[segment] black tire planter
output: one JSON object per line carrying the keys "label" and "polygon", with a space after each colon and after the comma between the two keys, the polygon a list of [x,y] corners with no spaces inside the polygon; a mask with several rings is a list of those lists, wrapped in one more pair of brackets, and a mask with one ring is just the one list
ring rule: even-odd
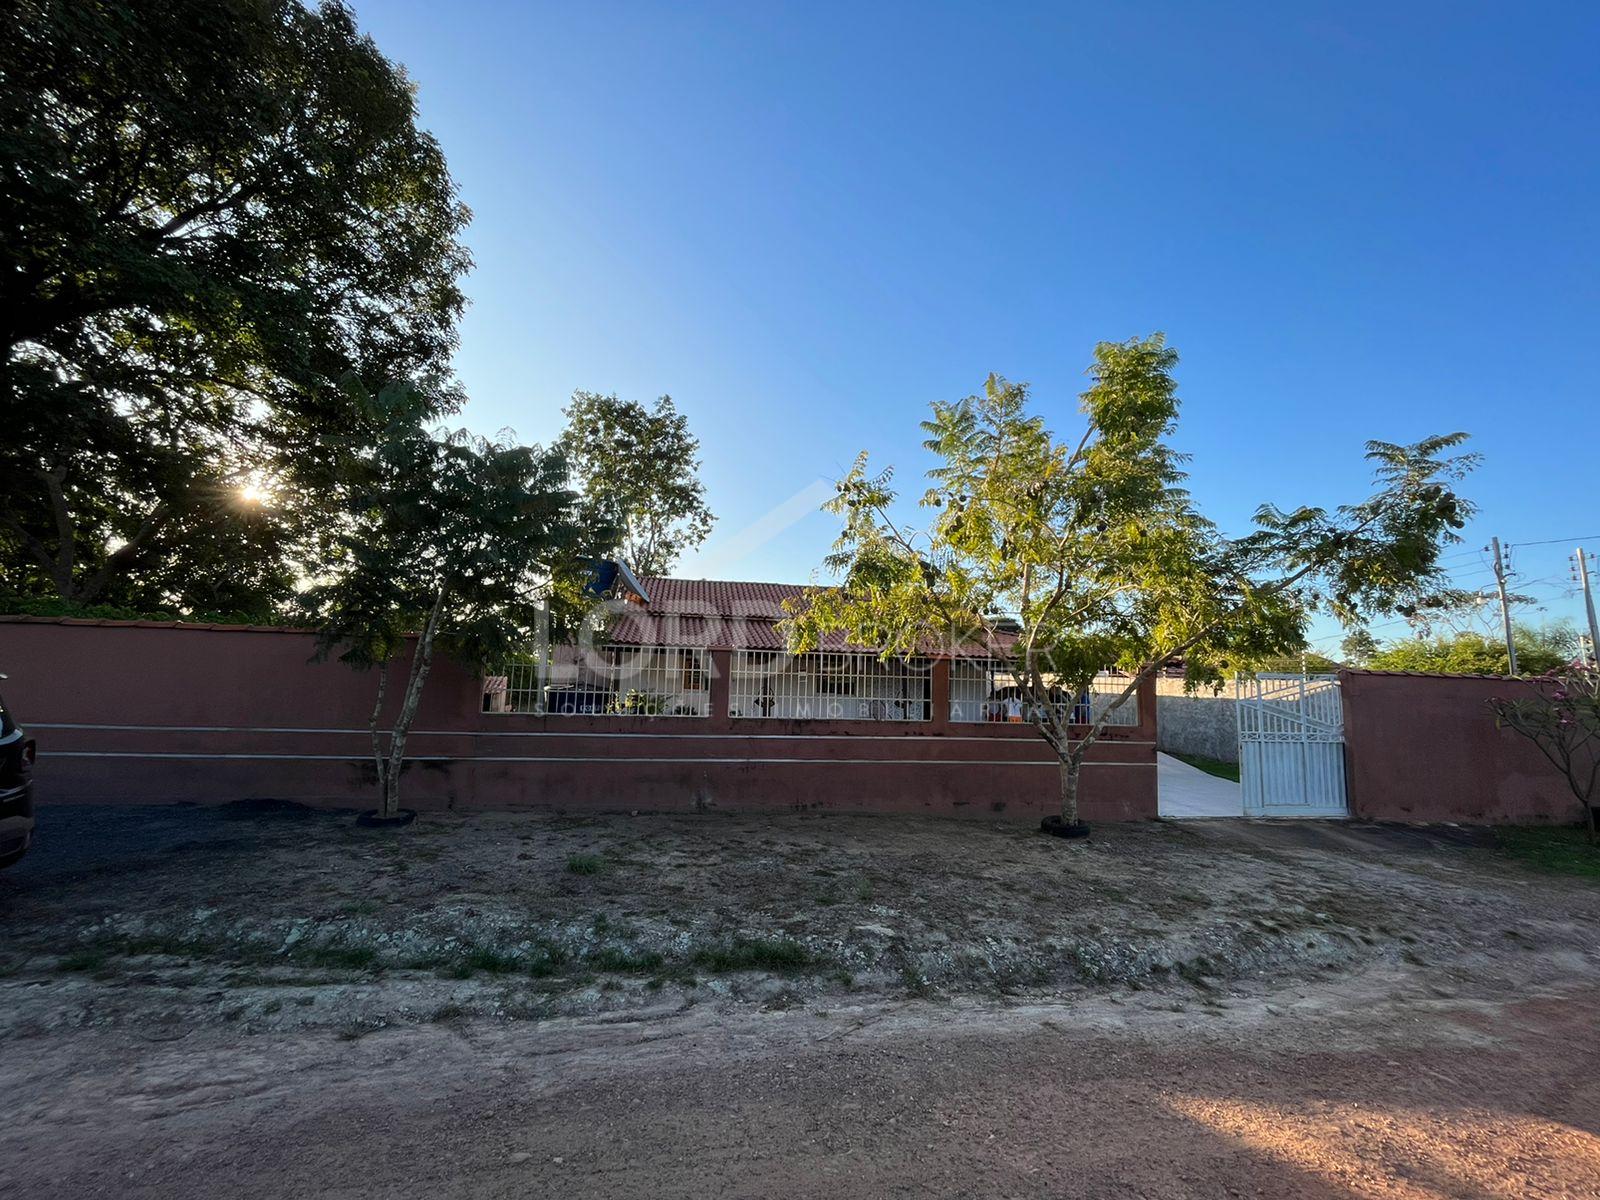
{"label": "black tire planter", "polygon": [[1085,821],[1067,822],[1059,815],[1051,815],[1043,818],[1040,823],[1040,831],[1051,836],[1070,839],[1087,838],[1090,833],[1090,826]]}
{"label": "black tire planter", "polygon": [[376,810],[360,813],[355,820],[358,827],[383,829],[390,828],[398,828],[411,824],[416,818],[417,810],[401,809],[393,816],[383,816]]}

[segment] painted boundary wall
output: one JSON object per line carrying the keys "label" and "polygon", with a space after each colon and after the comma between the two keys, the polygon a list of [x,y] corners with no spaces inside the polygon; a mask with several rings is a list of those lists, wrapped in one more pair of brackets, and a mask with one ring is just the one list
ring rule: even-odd
{"label": "painted boundary wall", "polygon": [[1232,684],[1227,685],[1219,695],[1205,688],[1186,694],[1182,678],[1156,678],[1155,683],[1159,750],[1174,753],[1199,755],[1225,762],[1238,762],[1240,758],[1237,705]]}
{"label": "painted boundary wall", "polygon": [[1528,686],[1517,679],[1346,670],[1339,673],[1344,709],[1348,798],[1351,817],[1376,820],[1486,824],[1576,823],[1583,819],[1582,809],[1562,776],[1529,740],[1497,727],[1487,702],[1493,697],[1514,695]]}
{"label": "painted boundary wall", "polygon": [[[925,723],[759,720],[728,718],[728,651],[712,650],[712,716],[705,718],[546,717],[482,712],[482,681],[449,659],[436,659],[407,748],[401,803],[414,807],[466,809],[545,808],[570,811],[848,811],[1037,819],[1058,806],[1059,773],[1049,749],[1029,726],[948,723],[948,663],[933,665],[933,719]],[[376,795],[368,729],[376,679],[335,662],[313,664],[313,635],[289,629],[0,617],[0,668],[6,700],[40,748],[35,777],[39,802],[150,803],[281,799],[328,806],[371,806]],[[1148,685],[1138,698],[1140,725],[1108,730],[1084,764],[1081,809],[1089,821],[1156,818],[1155,697]],[[385,723],[399,706],[401,684],[392,677]]]}

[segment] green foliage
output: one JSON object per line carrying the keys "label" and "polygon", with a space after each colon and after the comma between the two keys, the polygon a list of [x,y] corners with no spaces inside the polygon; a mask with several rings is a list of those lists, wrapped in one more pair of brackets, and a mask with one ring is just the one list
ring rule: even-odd
{"label": "green foliage", "polygon": [[1496,838],[1502,850],[1512,858],[1538,871],[1574,876],[1600,882],[1600,846],[1579,828],[1542,826],[1538,827],[1507,827],[1496,830]]}
{"label": "green foliage", "polygon": [[604,868],[604,859],[599,854],[576,853],[568,856],[566,863],[567,872],[580,875],[598,875]]}
{"label": "green foliage", "polygon": [[[1183,484],[1182,458],[1167,444],[1177,422],[1176,353],[1157,336],[1097,346],[1089,388],[1080,399],[1087,426],[1079,438],[1060,441],[1030,407],[1027,387],[991,375],[982,394],[934,406],[925,444],[938,460],[921,503],[932,515],[924,530],[898,520],[892,470],[871,472],[862,454],[827,507],[844,518],[844,530],[825,564],[845,580],[841,588],[812,590],[790,610],[789,633],[794,649],[812,649],[831,631],[890,654],[979,645],[1010,664],[1041,733],[1063,759],[1063,811],[1074,816],[1078,765],[1116,707],[1165,661],[1182,656],[1191,685],[1217,684],[1233,671],[1302,651],[1308,617],[1320,606],[1351,622],[1372,611],[1423,611],[1446,584],[1438,555],[1472,511],[1450,486],[1474,465],[1471,456],[1448,456],[1465,435],[1431,438],[1415,446],[1368,443],[1377,485],[1368,500],[1332,511],[1259,509],[1253,533],[1230,540],[1196,511]],[[1055,693],[1079,694],[1108,666],[1126,672],[1127,687],[1087,731],[1070,727],[1070,709],[1049,703]]]}
{"label": "green foliage", "polygon": [[1176,758],[1208,774],[1221,778],[1230,780],[1236,783],[1240,781],[1240,764],[1236,762],[1226,762],[1201,755],[1188,754],[1168,751]]}
{"label": "green foliage", "polygon": [[692,956],[695,964],[715,973],[727,973],[762,970],[785,974],[798,973],[826,965],[802,943],[788,937],[766,938],[735,937],[727,941],[698,949]]}
{"label": "green foliage", "polygon": [[217,612],[195,611],[181,613],[171,609],[147,610],[112,604],[85,604],[53,597],[28,596],[0,594],[0,614],[97,620],[182,621],[223,624],[288,624],[284,618],[270,615],[264,621],[262,614],[250,612]]}
{"label": "green foliage", "polygon": [[[372,396],[349,384],[363,427],[379,431],[370,441],[343,445],[335,497],[343,511],[332,541],[336,552],[321,580],[302,599],[320,627],[319,650],[359,669],[379,668],[377,694],[372,717],[374,751],[385,812],[393,809],[406,739],[436,647],[480,672],[521,652],[535,640],[549,604],[559,621],[579,596],[579,570],[610,531],[579,523],[575,494],[566,488],[566,465],[560,452],[457,433],[436,435],[423,424],[432,409],[426,396],[410,386],[393,385]],[[377,726],[384,709],[388,664],[401,654],[411,633],[417,633],[404,695],[393,723],[387,754],[378,742]]]}
{"label": "green foliage", "polygon": [[578,560],[590,546],[589,533],[578,524],[575,494],[566,488],[566,464],[558,451],[483,439],[461,432],[436,435],[423,424],[431,409],[425,396],[409,386],[393,385],[372,396],[356,392],[364,422],[381,431],[370,445],[345,447],[338,494],[344,510],[334,538],[336,554],[324,580],[304,594],[303,603],[318,618],[324,651],[360,668],[393,660],[409,633],[431,628],[439,646],[464,663],[481,668],[522,651],[533,639],[543,604],[555,594],[557,578],[576,574]]}
{"label": "green foliage", "polygon": [[612,700],[608,710],[616,714],[645,716],[658,716],[673,712],[673,697],[631,689],[622,695]]}
{"label": "green foliage", "polygon": [[1563,778],[1582,807],[1591,841],[1596,839],[1595,787],[1600,780],[1600,671],[1586,667],[1570,669],[1531,680],[1513,695],[1491,699],[1490,706],[1500,727],[1507,728],[1532,742]]}
{"label": "green foliage", "polygon": [[607,946],[590,955],[588,959],[589,964],[599,970],[622,973],[649,973],[660,969],[664,963],[664,956],[656,951],[633,950],[617,946]]}
{"label": "green foliage", "polygon": [[1303,671],[1312,674],[1332,674],[1341,669],[1344,664],[1319,653],[1304,652],[1300,654],[1273,655],[1261,658],[1250,664],[1253,670],[1271,673],[1297,674]]}
{"label": "green foliage", "polygon": [[[1447,636],[1396,639],[1368,654],[1363,665],[1371,669],[1450,674],[1505,675],[1510,673],[1509,657],[1502,639],[1466,630]],[[1579,649],[1576,631],[1570,624],[1559,623],[1536,627],[1515,625],[1512,637],[1517,649],[1519,672],[1537,676],[1563,667],[1571,662]]]}
{"label": "green foliage", "polygon": [[0,216],[0,399],[9,420],[0,449],[0,571],[19,592],[143,609],[269,614],[293,593],[299,559],[312,556],[327,528],[320,503],[335,465],[315,451],[358,421],[341,381],[414,380],[436,416],[459,401],[447,371],[469,258],[457,237],[468,219],[434,140],[416,128],[413,87],[334,0],[310,8],[296,0],[169,0],[159,3],[18,0],[0,44]]}
{"label": "green foliage", "polygon": [[1360,667],[1368,665],[1380,647],[1371,632],[1364,628],[1357,628],[1350,631],[1341,641],[1341,653],[1349,665]]}
{"label": "green foliage", "polygon": [[705,503],[703,486],[698,477],[698,441],[688,430],[687,417],[677,411],[670,396],[661,396],[653,409],[617,397],[577,391],[564,412],[569,421],[560,443],[583,494],[587,518],[618,529],[617,553],[637,571],[649,575],[666,575],[681,554],[702,544],[716,520]]}

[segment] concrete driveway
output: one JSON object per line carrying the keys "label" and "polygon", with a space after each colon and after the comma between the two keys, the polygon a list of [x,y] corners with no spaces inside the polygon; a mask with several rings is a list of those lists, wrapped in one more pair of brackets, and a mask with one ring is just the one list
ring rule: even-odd
{"label": "concrete driveway", "polygon": [[1165,753],[1158,753],[1158,810],[1161,817],[1176,819],[1230,817],[1243,817],[1242,790],[1239,784],[1209,774]]}

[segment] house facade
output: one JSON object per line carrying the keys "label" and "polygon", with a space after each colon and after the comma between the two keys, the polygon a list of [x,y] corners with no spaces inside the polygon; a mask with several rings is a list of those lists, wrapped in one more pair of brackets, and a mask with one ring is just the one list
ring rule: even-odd
{"label": "house facade", "polygon": [[[789,655],[780,622],[801,587],[769,583],[629,578],[612,591],[605,614],[568,646],[537,647],[485,675],[436,659],[408,747],[401,802],[416,807],[655,811],[859,811],[1036,819],[1059,804],[1057,759],[1027,720],[1005,668],[976,646],[887,659],[835,637],[813,654]],[[40,800],[159,802],[271,798],[338,806],[370,804],[374,790],[368,728],[376,680],[336,663],[313,663],[314,635],[280,628],[0,618],[0,669],[11,675],[6,694],[40,742]],[[1081,810],[1089,820],[1156,817],[1155,704],[1148,686],[1125,704],[1087,757],[1081,789]],[[1126,682],[1109,678],[1085,695],[1061,699],[1085,722]]]}

